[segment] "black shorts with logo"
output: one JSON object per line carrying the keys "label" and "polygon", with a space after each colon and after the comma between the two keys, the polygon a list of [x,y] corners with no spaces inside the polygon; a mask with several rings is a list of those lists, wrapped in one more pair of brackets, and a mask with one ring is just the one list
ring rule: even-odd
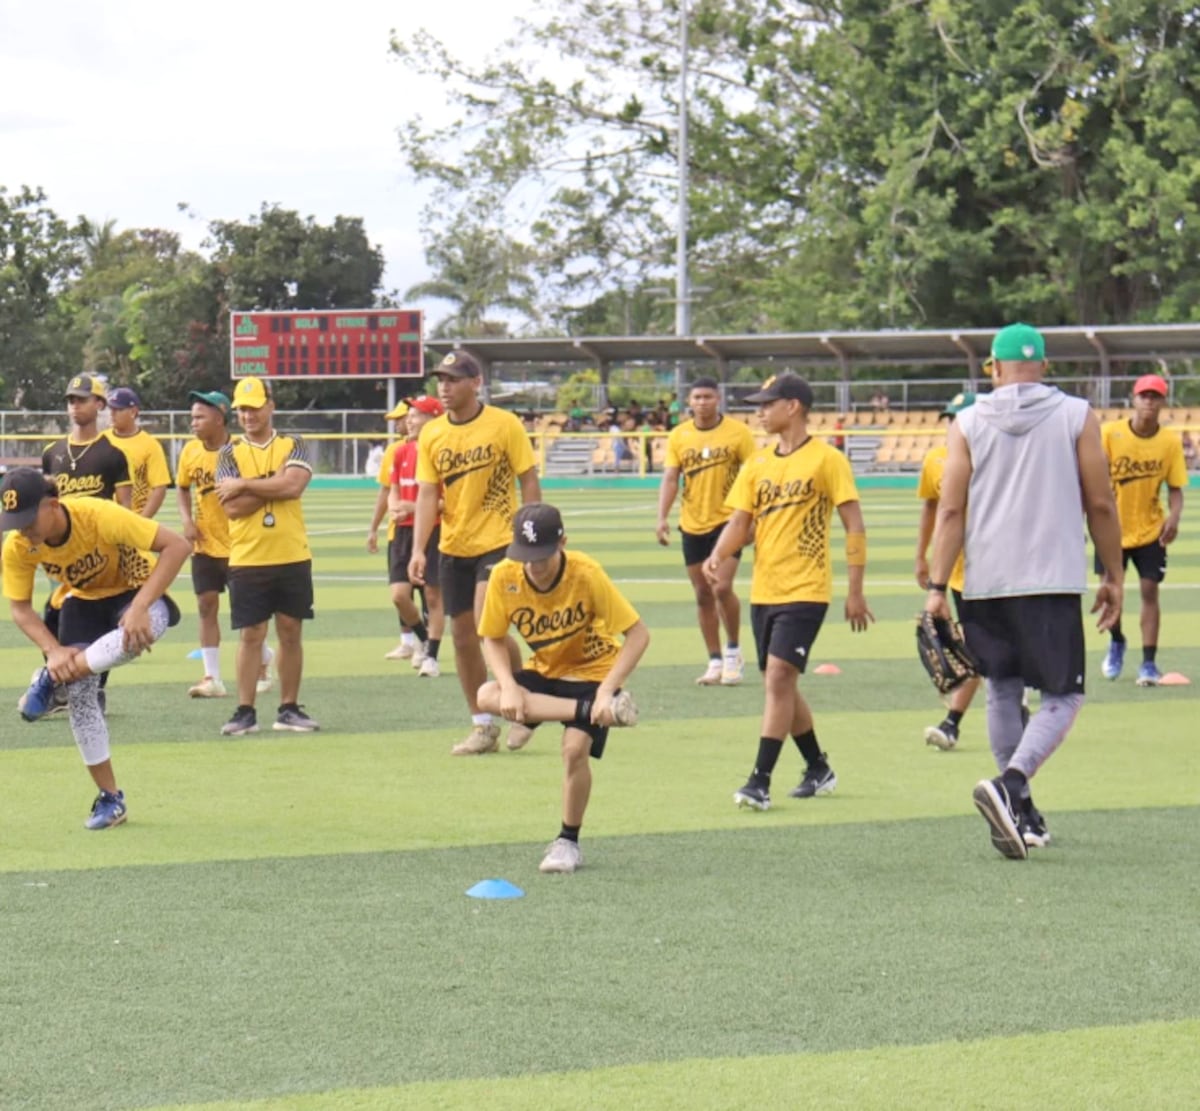
{"label": "black shorts with logo", "polygon": [[[1131,561],[1137,570],[1140,579],[1156,583],[1164,581],[1167,569],[1167,548],[1160,542],[1156,540],[1148,544],[1132,548],[1124,548],[1122,566],[1126,569]],[[1096,574],[1103,574],[1105,569],[1097,553],[1094,564]]]}
{"label": "black shorts with logo", "polygon": [[[410,583],[408,565],[412,555],[413,545],[413,529],[409,527],[398,527],[388,545],[389,584]],[[440,567],[441,557],[438,547],[440,539],[440,524],[434,528],[426,547],[425,585],[437,588],[440,584]]]}
{"label": "black shorts with logo", "polygon": [[194,594],[198,595],[211,592],[224,593],[228,580],[229,558],[215,557],[200,553],[194,553],[191,558],[191,575]]}
{"label": "black shorts with logo", "polygon": [[464,612],[473,611],[477,584],[487,581],[493,568],[506,557],[507,545],[475,557],[462,557],[441,553],[440,579],[443,593],[443,603],[446,616],[452,618]]}
{"label": "black shorts with logo", "polygon": [[769,654],[787,662],[803,673],[806,669],[812,647],[823,623],[828,607],[827,603],[798,603],[751,604],[751,624],[756,644],[759,670],[765,672]]}
{"label": "black shorts with logo", "polygon": [[[577,700],[583,698],[594,698],[600,684],[596,681],[566,680],[548,678],[530,669],[524,669],[515,673],[514,677],[519,686],[532,693]],[[609,727],[589,724],[563,723],[564,727],[579,729],[591,738],[590,755],[597,760],[602,757],[607,739]]]}
{"label": "black shorts with logo", "polygon": [[962,629],[967,645],[979,660],[981,673],[988,679],[1021,678],[1026,685],[1048,694],[1064,695],[1084,692],[1085,650],[1081,594],[1045,594],[1004,598],[965,600],[960,611]]}
{"label": "black shorts with logo", "polygon": [[277,613],[299,620],[313,619],[313,588],[311,559],[288,564],[255,566],[230,566],[228,579],[231,625],[234,630],[261,624]]}
{"label": "black shorts with logo", "polygon": [[[704,563],[712,553],[724,526],[722,525],[710,531],[702,534],[691,533],[681,529],[683,558],[686,566],[691,566]],[[734,559],[740,559],[741,549],[732,554]]]}
{"label": "black shorts with logo", "polygon": [[[135,589],[108,598],[100,599],[84,599],[72,595],[65,599],[59,615],[58,634],[59,643],[65,646],[77,646],[90,645],[118,627],[121,616],[139,592]],[[168,608],[169,622],[167,627],[173,627],[179,623],[181,616],[178,607],[168,595],[162,597]]]}

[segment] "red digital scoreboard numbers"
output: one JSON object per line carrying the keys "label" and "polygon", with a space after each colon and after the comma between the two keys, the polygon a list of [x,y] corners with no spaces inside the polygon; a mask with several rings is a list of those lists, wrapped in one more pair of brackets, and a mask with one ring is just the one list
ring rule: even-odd
{"label": "red digital scoreboard numbers", "polygon": [[424,377],[422,312],[405,310],[323,310],[311,312],[232,312],[231,317],[232,377],[299,378]]}

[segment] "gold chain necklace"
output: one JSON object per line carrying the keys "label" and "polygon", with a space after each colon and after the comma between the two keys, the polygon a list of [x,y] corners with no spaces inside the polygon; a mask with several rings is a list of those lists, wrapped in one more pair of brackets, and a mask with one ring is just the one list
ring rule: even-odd
{"label": "gold chain necklace", "polygon": [[71,449],[72,447],[69,438],[66,443],[66,450],[69,461],[71,473],[75,473],[77,464],[97,441],[96,439],[88,442],[78,456],[74,455]]}

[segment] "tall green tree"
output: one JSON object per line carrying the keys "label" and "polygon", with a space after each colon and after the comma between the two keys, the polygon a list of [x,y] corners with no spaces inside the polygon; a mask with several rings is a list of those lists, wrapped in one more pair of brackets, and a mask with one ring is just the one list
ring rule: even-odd
{"label": "tall green tree", "polygon": [[[1043,323],[1181,320],[1195,317],[1200,288],[1200,23],[1189,0],[935,0],[905,5],[886,0],[833,0],[801,5],[781,0],[697,0],[689,22],[689,200],[693,280],[714,288],[696,307],[696,327],[736,329],[982,325],[1022,315]],[[436,184],[435,217],[481,197],[502,198],[508,234],[529,233],[538,249],[546,311],[569,315],[614,289],[671,277],[680,10],[646,0],[560,0],[482,68],[468,68],[430,38],[392,46],[407,64],[437,79],[459,109],[458,118],[436,129],[413,120],[402,132],[402,148],[417,175]]]}
{"label": "tall green tree", "polygon": [[80,369],[78,338],[72,327],[72,311],[61,295],[81,265],[81,226],[65,221],[52,210],[43,191],[26,186],[12,193],[0,185],[0,398],[5,405],[35,408],[59,403],[64,379]]}

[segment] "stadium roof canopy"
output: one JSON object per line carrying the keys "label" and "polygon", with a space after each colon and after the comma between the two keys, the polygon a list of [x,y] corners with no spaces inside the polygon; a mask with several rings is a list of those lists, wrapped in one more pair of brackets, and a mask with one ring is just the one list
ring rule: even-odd
{"label": "stadium roof canopy", "polygon": [[[973,379],[987,356],[996,329],[963,329],[938,331],[890,330],[871,332],[822,332],[681,337],[663,336],[426,340],[426,348],[439,354],[462,349],[472,354],[487,368],[543,367],[569,365],[596,366],[606,377],[609,367],[633,363],[710,362],[723,379],[730,364],[785,362],[792,365],[838,367],[846,378],[853,366],[967,365]],[[1106,378],[1113,364],[1143,361],[1175,362],[1200,359],[1200,323],[1196,324],[1057,327],[1042,329],[1050,362],[1096,364]]]}

